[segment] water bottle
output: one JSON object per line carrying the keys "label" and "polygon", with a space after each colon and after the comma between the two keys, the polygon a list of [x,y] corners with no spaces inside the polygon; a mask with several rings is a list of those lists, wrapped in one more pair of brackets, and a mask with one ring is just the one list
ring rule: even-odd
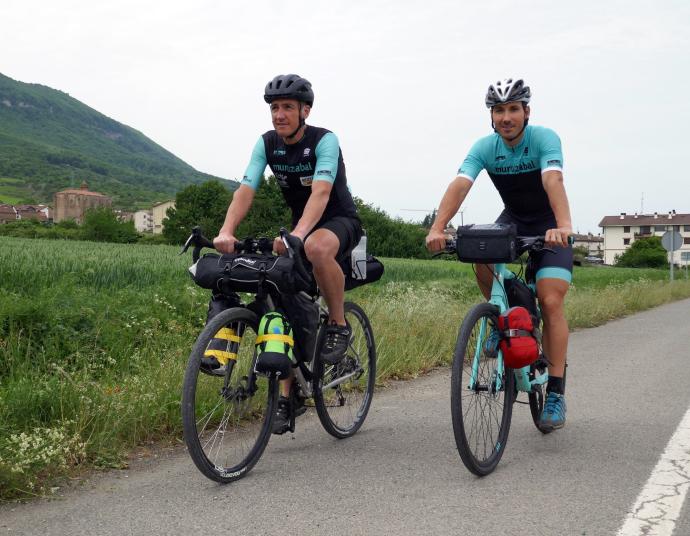
{"label": "water bottle", "polygon": [[367,258],[366,244],[367,236],[363,234],[358,244],[351,252],[351,267],[353,279],[362,280],[366,280],[366,256]]}

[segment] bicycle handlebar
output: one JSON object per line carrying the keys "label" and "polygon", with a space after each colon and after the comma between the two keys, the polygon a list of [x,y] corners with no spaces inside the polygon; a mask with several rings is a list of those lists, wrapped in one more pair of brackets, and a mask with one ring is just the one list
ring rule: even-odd
{"label": "bicycle handlebar", "polygon": [[[285,228],[280,228],[280,236],[284,243],[288,252],[288,256],[294,260],[294,267],[299,277],[307,281],[311,281],[312,277],[306,267],[306,257],[302,240],[298,237],[289,234]],[[203,235],[201,227],[195,226],[182,248],[179,254],[181,255],[187,251],[190,246],[194,246],[192,255],[194,264],[198,261],[202,248],[208,248],[215,249],[214,243]],[[234,248],[237,253],[252,253],[256,252],[264,254],[270,254],[273,249],[273,240],[267,237],[263,237],[256,239],[249,237],[240,242],[235,242]]]}

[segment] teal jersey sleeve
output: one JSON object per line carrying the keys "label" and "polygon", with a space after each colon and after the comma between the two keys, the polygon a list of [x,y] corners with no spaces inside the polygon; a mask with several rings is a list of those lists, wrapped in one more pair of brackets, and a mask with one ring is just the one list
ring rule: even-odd
{"label": "teal jersey sleeve", "polygon": [[542,173],[552,170],[557,170],[562,171],[563,167],[563,158],[560,138],[553,130],[543,127],[534,127],[533,136],[538,138],[536,145],[540,160],[540,168]]}
{"label": "teal jersey sleeve", "polygon": [[263,174],[267,165],[267,161],[265,147],[263,137],[260,136],[252,152],[251,159],[243,177],[241,183],[250,187],[254,190],[257,190],[260,185]]}
{"label": "teal jersey sleeve", "polygon": [[317,159],[313,177],[313,181],[326,181],[334,184],[338,169],[340,151],[338,139],[331,131],[324,135],[316,146],[315,153]]}
{"label": "teal jersey sleeve", "polygon": [[457,175],[468,179],[474,181],[481,171],[486,167],[484,155],[484,146],[486,142],[486,138],[482,138],[475,143],[471,148],[468,154],[459,169]]}

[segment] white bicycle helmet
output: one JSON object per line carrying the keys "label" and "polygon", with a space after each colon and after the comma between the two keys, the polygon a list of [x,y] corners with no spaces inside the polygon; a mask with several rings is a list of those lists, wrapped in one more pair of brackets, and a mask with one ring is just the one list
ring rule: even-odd
{"label": "white bicycle helmet", "polygon": [[531,92],[529,86],[524,85],[524,81],[520,79],[507,78],[489,86],[486,96],[485,101],[487,108],[492,108],[497,105],[509,102],[514,102],[518,101],[527,104],[530,102]]}

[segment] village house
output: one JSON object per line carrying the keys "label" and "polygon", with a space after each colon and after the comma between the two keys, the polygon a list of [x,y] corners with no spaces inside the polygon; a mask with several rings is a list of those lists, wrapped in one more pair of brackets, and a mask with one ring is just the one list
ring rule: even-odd
{"label": "village house", "polygon": [[58,222],[70,219],[74,220],[78,223],[82,223],[84,215],[88,209],[102,207],[112,207],[112,199],[106,195],[96,192],[89,191],[87,183],[83,182],[79,189],[69,189],[58,192],[54,195],[54,221]]}
{"label": "village house", "polygon": [[574,239],[573,247],[584,247],[587,251],[587,255],[592,256],[603,257],[604,247],[604,238],[600,235],[593,235],[592,233],[584,234],[578,234],[576,233],[573,235]]}
{"label": "village house", "polygon": [[168,208],[175,208],[175,201],[170,200],[164,202],[158,203],[154,205],[151,210],[152,214],[153,232],[155,234],[161,234],[163,231],[163,221],[167,216],[167,212]]}
{"label": "village house", "polygon": [[134,213],[134,221],[135,229],[139,232],[146,232],[153,233],[153,216],[151,210],[139,210]]}
{"label": "village house", "polygon": [[14,206],[6,204],[0,204],[0,224],[10,223],[18,220],[19,216]]}
{"label": "village house", "polygon": [[630,215],[623,213],[617,216],[605,216],[598,225],[603,228],[604,242],[604,264],[614,264],[616,256],[622,254],[636,239],[657,236],[661,237],[666,231],[674,231],[680,233],[682,240],[681,248],[668,257],[677,265],[687,265],[690,261],[690,214],[680,214],[673,210],[667,213],[637,214]]}

